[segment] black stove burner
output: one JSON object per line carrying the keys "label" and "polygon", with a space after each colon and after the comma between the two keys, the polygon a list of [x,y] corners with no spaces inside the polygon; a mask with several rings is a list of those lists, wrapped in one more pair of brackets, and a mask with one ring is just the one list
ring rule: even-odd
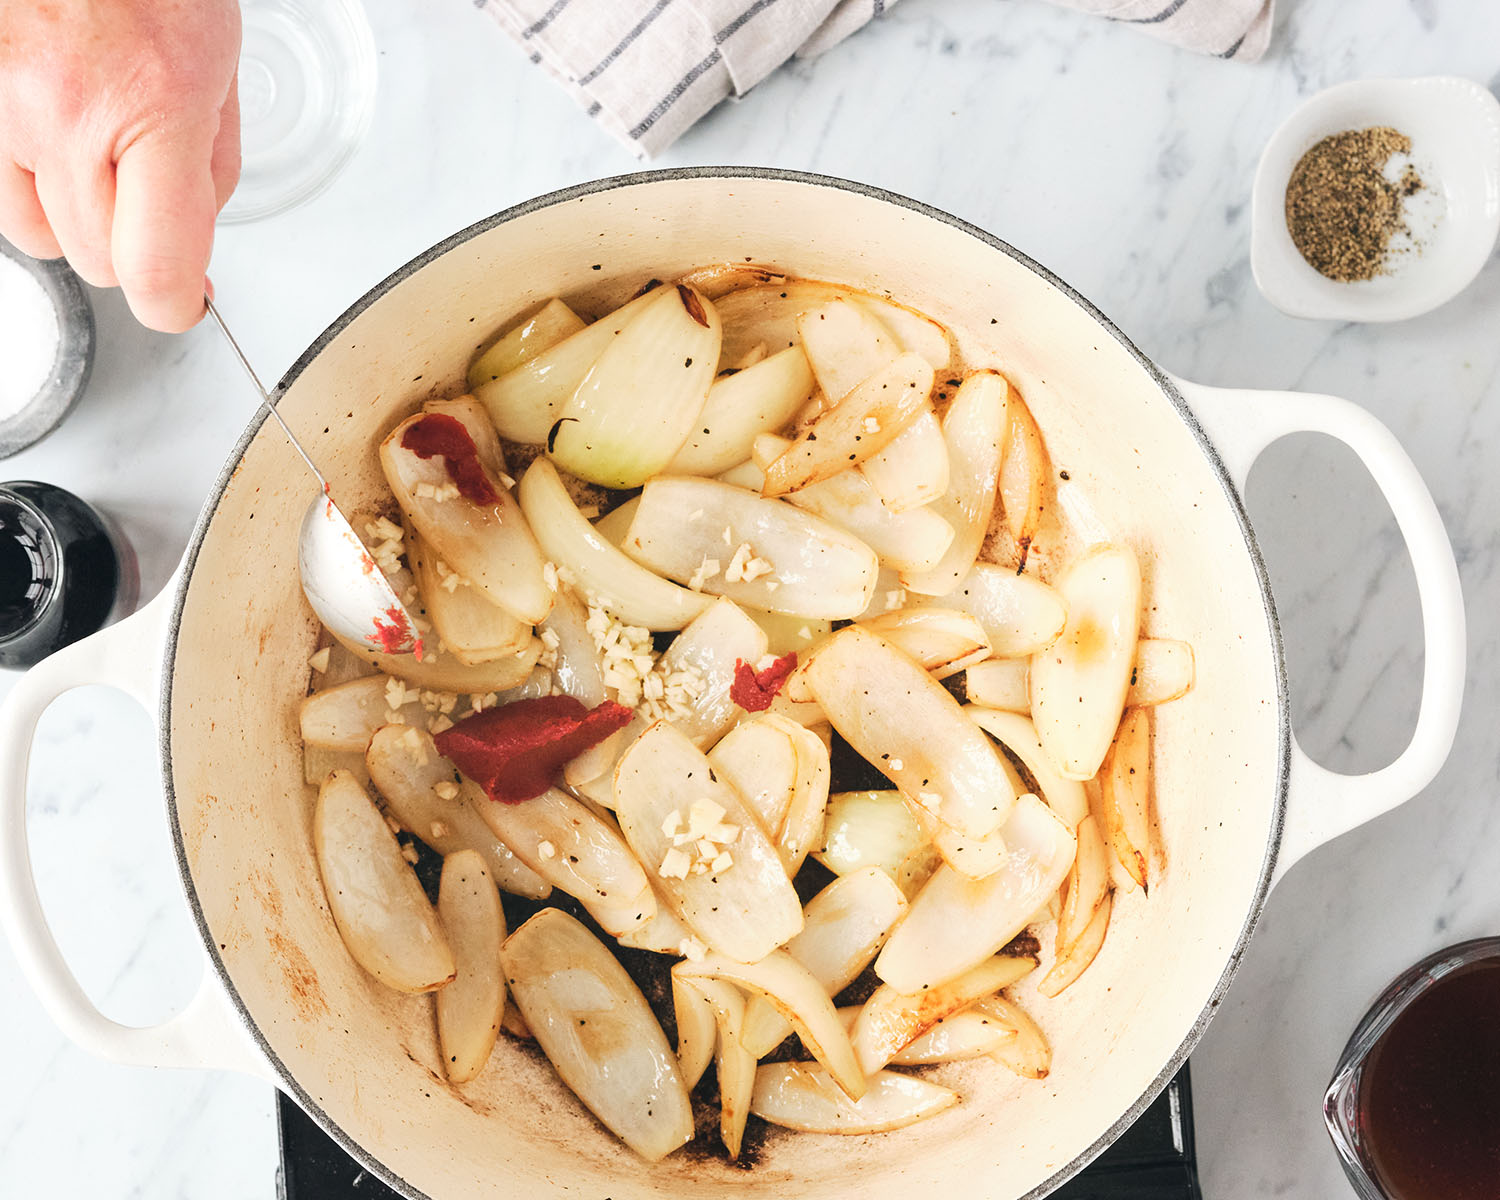
{"label": "black stove burner", "polygon": [[[1132,1127],[1085,1170],[1053,1194],[1053,1200],[1202,1200],[1197,1178],[1188,1069],[1186,1064],[1168,1087]],[[277,1187],[282,1200],[399,1200],[398,1195],[358,1165],[284,1094],[278,1095],[278,1119],[283,1159]]]}

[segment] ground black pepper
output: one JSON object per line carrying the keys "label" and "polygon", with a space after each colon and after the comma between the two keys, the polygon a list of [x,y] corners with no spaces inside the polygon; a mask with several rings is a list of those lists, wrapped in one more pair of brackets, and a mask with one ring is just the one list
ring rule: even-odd
{"label": "ground black pepper", "polygon": [[1392,127],[1380,126],[1337,133],[1321,140],[1298,161],[1291,174],[1285,195],[1285,215],[1292,240],[1307,262],[1322,274],[1337,281],[1369,280],[1388,271],[1391,238],[1405,228],[1402,201],[1424,185],[1410,164],[1395,183],[1383,174],[1391,156],[1410,153],[1411,139]]}

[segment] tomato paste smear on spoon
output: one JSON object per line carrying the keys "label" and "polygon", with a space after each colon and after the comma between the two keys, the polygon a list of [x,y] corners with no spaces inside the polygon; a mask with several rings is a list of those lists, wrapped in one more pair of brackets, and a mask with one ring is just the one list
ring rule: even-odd
{"label": "tomato paste smear on spoon", "polygon": [[438,750],[496,801],[513,805],[543,794],[553,785],[563,764],[625,727],[633,717],[632,709],[608,700],[590,710],[572,696],[558,695],[523,699],[467,717],[434,737]]}

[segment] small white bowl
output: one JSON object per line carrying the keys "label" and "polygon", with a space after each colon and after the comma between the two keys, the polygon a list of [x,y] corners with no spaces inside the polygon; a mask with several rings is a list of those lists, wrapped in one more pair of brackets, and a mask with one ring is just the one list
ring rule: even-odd
{"label": "small white bowl", "polygon": [[[1371,322],[1403,320],[1423,314],[1453,298],[1474,279],[1489,257],[1500,229],[1500,102],[1482,86],[1464,78],[1437,76],[1413,79],[1385,79],[1350,82],[1322,91],[1299,106],[1273,135],[1261,157],[1253,186],[1251,267],[1258,286],[1267,299],[1286,314],[1301,317]],[[1407,201],[1408,222],[1418,247],[1392,256],[1388,272],[1368,281],[1342,282],[1323,276],[1304,259],[1292,240],[1285,220],[1285,192],[1292,170],[1305,153],[1329,134],[1388,125],[1412,139],[1411,161],[1425,186]]]}

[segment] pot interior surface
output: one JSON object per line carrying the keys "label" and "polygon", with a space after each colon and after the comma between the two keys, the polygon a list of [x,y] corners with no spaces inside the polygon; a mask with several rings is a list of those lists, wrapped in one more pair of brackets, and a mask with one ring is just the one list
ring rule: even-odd
{"label": "pot interior surface", "polygon": [[265,427],[250,441],[207,520],[185,593],[172,665],[169,768],[184,862],[212,953],[298,1099],[399,1186],[434,1197],[636,1196],[907,1197],[935,1184],[998,1200],[1027,1195],[1079,1161],[1160,1079],[1215,999],[1261,896],[1278,825],[1282,750],[1277,647],[1256,563],[1236,503],[1189,424],[1144,362],[1079,302],[1014,254],[941,217],[825,181],[678,174],[572,193],[460,236],[363,302],[294,369],[281,409],[329,475],[341,504],[354,511],[385,494],[374,451],[383,432],[427,397],[459,393],[468,359],[494,329],[559,293],[588,309],[697,264],[748,259],[889,294],[950,325],[968,363],[1000,365],[1033,409],[1059,471],[1059,507],[1083,536],[1126,540],[1139,552],[1146,583],[1145,633],[1190,640],[1198,663],[1195,689],[1154,713],[1155,796],[1166,868],[1149,896],[1120,892],[1105,949],[1083,980],[1052,1002],[1017,989],[1054,1045],[1053,1072],[1042,1082],[1020,1080],[987,1059],[932,1070],[963,1102],[927,1124],[881,1136],[838,1138],[772,1131],[753,1170],[740,1170],[690,1149],[647,1167],[603,1131],[536,1054],[503,1036],[485,1073],[459,1090],[443,1080],[430,997],[398,996],[367,977],[345,953],[325,902],[309,835],[315,790],[303,784],[296,714],[317,629],[298,587],[295,539],[309,481],[279,431]]}

